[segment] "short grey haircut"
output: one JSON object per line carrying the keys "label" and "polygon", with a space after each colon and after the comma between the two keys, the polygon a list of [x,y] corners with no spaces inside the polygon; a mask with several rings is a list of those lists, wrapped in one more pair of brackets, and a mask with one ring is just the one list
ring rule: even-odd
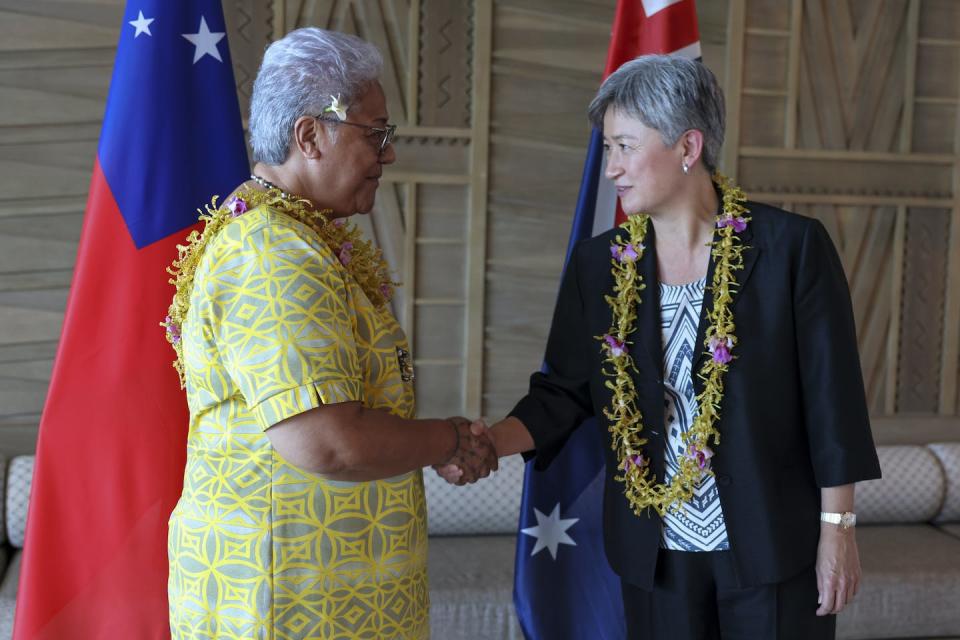
{"label": "short grey haircut", "polygon": [[340,96],[341,103],[348,107],[361,97],[371,82],[379,78],[382,68],[382,56],[373,45],[351,35],[315,28],[303,28],[292,31],[267,48],[255,81],[251,100],[249,128],[254,160],[273,165],[282,164],[288,156],[294,122],[304,115],[318,115],[331,103],[331,96]]}
{"label": "short grey haircut", "polygon": [[712,172],[717,168],[725,131],[725,103],[723,93],[713,73],[700,62],[679,56],[665,55],[644,55],[624,64],[604,81],[588,108],[588,116],[592,125],[602,130],[604,114],[610,108],[637,119],[645,126],[659,132],[664,143],[669,146],[674,145],[685,131],[693,129],[701,131],[704,137],[702,157],[707,168]]}

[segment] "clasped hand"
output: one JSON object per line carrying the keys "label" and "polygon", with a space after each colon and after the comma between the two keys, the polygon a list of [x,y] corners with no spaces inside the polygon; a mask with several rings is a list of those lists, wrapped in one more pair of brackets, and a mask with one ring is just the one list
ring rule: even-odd
{"label": "clasped hand", "polygon": [[473,483],[498,469],[498,455],[485,423],[481,420],[471,421],[462,417],[453,417],[448,420],[455,426],[458,436],[456,451],[447,461],[433,467],[440,476],[452,484],[461,485]]}

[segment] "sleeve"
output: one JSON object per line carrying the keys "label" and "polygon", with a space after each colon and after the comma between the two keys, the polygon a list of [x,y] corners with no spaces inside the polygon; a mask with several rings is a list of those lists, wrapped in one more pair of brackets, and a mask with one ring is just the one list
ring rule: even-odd
{"label": "sleeve", "polygon": [[805,230],[796,271],[793,303],[805,423],[816,481],[819,487],[838,486],[880,477],[880,468],[871,432],[859,356],[851,299],[841,261],[823,225],[814,219]]}
{"label": "sleeve", "polygon": [[536,453],[525,454],[525,458],[535,457],[535,467],[539,470],[546,468],[561,449],[574,430],[593,414],[589,388],[591,355],[589,349],[596,346],[587,329],[578,277],[578,251],[575,250],[563,277],[548,339],[543,372],[536,372],[531,376],[529,391],[509,414],[519,419],[526,426],[534,441]]}
{"label": "sleeve", "polygon": [[213,338],[227,373],[242,395],[261,428],[265,429],[287,418],[325,404],[362,400],[362,379],[354,334],[354,325],[342,272],[328,247],[299,226],[276,224],[265,224],[244,234],[236,249],[239,253],[224,260],[219,269],[212,269],[207,282],[207,294],[214,301]]}

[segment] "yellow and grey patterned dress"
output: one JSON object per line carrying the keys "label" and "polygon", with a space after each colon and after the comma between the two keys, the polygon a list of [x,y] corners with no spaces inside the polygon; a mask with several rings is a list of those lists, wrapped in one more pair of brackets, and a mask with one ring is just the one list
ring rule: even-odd
{"label": "yellow and grey patterned dress", "polygon": [[429,637],[426,568],[426,512],[421,471],[374,482],[337,482],[308,473],[285,461],[272,447],[264,430],[282,420],[323,404],[353,401],[409,418],[415,413],[412,383],[404,380],[397,350],[408,348],[401,330],[387,308],[376,309],[331,250],[312,229],[274,209],[262,205],[228,223],[209,244],[196,272],[189,311],[182,329],[186,384],[191,417],[183,494],[170,519],[169,545],[171,630],[173,639],[299,640],[314,639],[421,639]]}

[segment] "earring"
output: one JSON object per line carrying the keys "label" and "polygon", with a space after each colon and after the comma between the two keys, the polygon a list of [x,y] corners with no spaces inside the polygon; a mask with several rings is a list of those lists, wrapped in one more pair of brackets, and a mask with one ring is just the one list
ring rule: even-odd
{"label": "earring", "polygon": [[682,170],[685,175],[688,175],[689,173],[689,168],[687,164],[683,162],[682,166]]}

